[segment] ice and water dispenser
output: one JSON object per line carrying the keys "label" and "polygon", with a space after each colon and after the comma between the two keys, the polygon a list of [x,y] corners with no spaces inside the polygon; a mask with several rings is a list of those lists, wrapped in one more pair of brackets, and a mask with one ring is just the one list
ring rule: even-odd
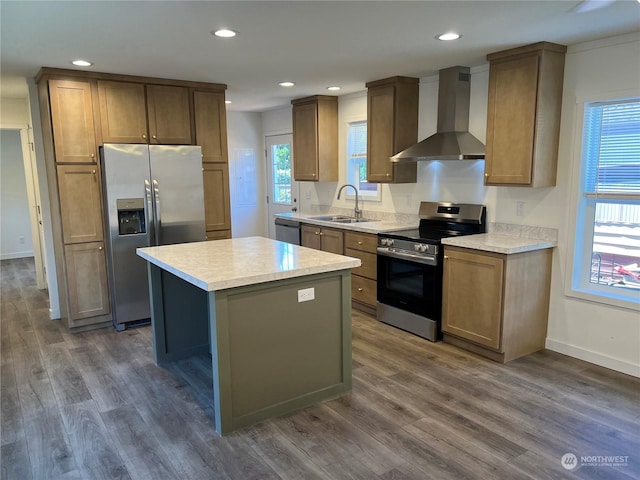
{"label": "ice and water dispenser", "polygon": [[117,208],[119,231],[119,235],[125,235],[142,234],[146,233],[146,228],[144,206],[144,200],[141,198],[130,198],[126,199],[117,199]]}

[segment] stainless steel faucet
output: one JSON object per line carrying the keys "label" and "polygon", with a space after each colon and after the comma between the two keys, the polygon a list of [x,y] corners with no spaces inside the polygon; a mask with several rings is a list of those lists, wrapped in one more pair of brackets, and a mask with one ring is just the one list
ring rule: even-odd
{"label": "stainless steel faucet", "polygon": [[359,208],[359,202],[358,191],[357,189],[354,185],[350,184],[344,184],[339,190],[338,192],[337,199],[339,199],[343,189],[347,187],[351,187],[354,189],[355,195],[355,202],[354,215],[356,219],[360,219],[362,215],[362,213],[360,209]]}

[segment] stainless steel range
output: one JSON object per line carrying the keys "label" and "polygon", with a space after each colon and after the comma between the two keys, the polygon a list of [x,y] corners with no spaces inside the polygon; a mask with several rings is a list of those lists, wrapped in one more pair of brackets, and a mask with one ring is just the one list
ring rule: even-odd
{"label": "stainless steel range", "polygon": [[486,232],[486,209],[483,205],[430,202],[421,202],[419,212],[420,221],[419,228],[378,234],[377,261],[377,317],[380,321],[408,331],[432,341],[436,341],[441,338],[442,267],[444,250],[441,242],[441,238]]}

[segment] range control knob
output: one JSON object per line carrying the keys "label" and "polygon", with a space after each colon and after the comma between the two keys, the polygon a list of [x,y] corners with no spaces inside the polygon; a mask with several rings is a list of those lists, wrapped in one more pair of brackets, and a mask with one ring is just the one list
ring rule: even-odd
{"label": "range control knob", "polygon": [[386,246],[387,244],[387,239],[383,238],[381,240],[380,238],[380,243],[382,246]]}
{"label": "range control knob", "polygon": [[421,249],[421,245],[419,244],[414,244],[413,246],[415,251],[419,252]]}
{"label": "range control knob", "polygon": [[387,245],[389,246],[393,246],[394,244],[394,239],[388,239],[387,241]]}
{"label": "range control knob", "polygon": [[426,252],[428,249],[428,245],[426,244],[421,244],[420,247],[420,251],[422,252]]}

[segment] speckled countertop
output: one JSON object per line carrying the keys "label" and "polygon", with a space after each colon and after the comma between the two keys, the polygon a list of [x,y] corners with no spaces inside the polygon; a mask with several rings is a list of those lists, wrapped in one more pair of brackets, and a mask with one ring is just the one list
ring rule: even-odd
{"label": "speckled countertop", "polygon": [[274,215],[277,218],[283,218],[307,224],[311,224],[366,233],[376,234],[380,232],[388,232],[409,229],[417,227],[418,222],[412,223],[406,223],[383,219],[376,220],[368,222],[348,223],[340,223],[329,221],[316,220],[311,217],[323,215],[323,214],[284,213],[283,213]]}
{"label": "speckled countertop", "polygon": [[494,223],[489,225],[489,233],[458,237],[444,238],[441,242],[445,245],[455,246],[504,254],[512,254],[555,247],[557,244],[557,230],[548,228]]}
{"label": "speckled countertop", "polygon": [[135,250],[139,256],[190,283],[206,291],[214,291],[278,280],[353,268],[360,266],[361,260],[353,258],[298,246],[261,237],[240,238],[141,248]]}

